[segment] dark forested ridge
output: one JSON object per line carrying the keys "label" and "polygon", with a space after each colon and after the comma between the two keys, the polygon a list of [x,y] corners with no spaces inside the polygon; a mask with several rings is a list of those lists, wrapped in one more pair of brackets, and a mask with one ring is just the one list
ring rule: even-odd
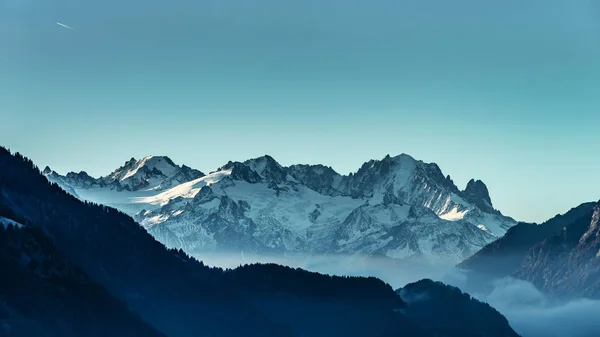
{"label": "dark forested ridge", "polygon": [[225,273],[225,278],[234,286],[252,293],[279,292],[292,294],[300,298],[317,298],[335,301],[346,305],[358,307],[368,305],[392,310],[403,308],[407,305],[399,297],[389,296],[393,289],[388,285],[373,277],[366,278],[349,276],[345,277],[325,275],[296,268],[287,267],[274,264],[253,264],[239,267]]}
{"label": "dark forested ridge", "polygon": [[[0,279],[0,335],[31,337],[78,337],[82,336],[97,337],[112,336],[135,337],[146,337],[163,336],[136,315],[128,310],[126,305],[112,296],[101,286],[92,281],[83,271],[64,260],[54,247],[52,241],[39,230],[28,226],[20,228],[0,225],[0,270],[2,271]],[[3,217],[9,214],[0,211]]]}
{"label": "dark forested ridge", "polygon": [[390,286],[375,278],[328,276],[299,269],[270,264],[256,264],[241,267],[225,272],[225,281],[232,286],[242,290],[248,300],[272,316],[289,324],[294,331],[304,336],[416,336],[428,336],[420,325],[413,322],[397,311],[405,308],[406,304],[399,296],[393,296],[394,292]]}
{"label": "dark forested ridge", "polygon": [[9,209],[27,223],[46,232],[66,260],[79,267],[92,279],[106,288],[112,295],[125,302],[147,322],[171,337],[208,335],[219,336],[263,336],[267,335],[292,336],[291,330],[282,323],[273,320],[245,301],[232,290],[219,284],[218,274],[221,270],[212,270],[185,256],[166,249],[129,217],[112,208],[88,203],[84,203],[69,195],[56,185],[48,183],[31,161],[18,154],[13,155],[4,149],[0,149],[0,205]]}
{"label": "dark forested ridge", "polygon": [[481,302],[455,287],[426,279],[410,284],[396,291],[408,303],[406,314],[409,319],[419,322],[432,333],[441,336],[452,336],[475,337],[483,336],[494,337],[515,337],[519,336],[510,327],[506,318],[488,304]]}
{"label": "dark forested ridge", "polygon": [[[10,255],[27,248],[18,244],[20,235],[38,235],[51,256],[59,256],[73,271],[77,270],[87,288],[79,289],[95,303],[86,303],[101,314],[110,309],[115,313],[122,312],[121,321],[110,321],[112,316],[107,314],[107,325],[117,329],[114,324],[124,324],[120,331],[126,334],[129,329],[147,329],[136,316],[127,311],[127,307],[155,329],[171,337],[216,336],[432,336],[419,320],[412,320],[400,312],[406,305],[388,285],[375,278],[335,277],[274,265],[254,265],[226,271],[207,267],[179,251],[167,250],[131,218],[112,208],[82,202],[71,196],[54,184],[50,184],[31,161],[0,147],[0,215],[26,225],[23,234],[13,234],[24,229],[10,229],[10,235],[4,237],[12,251],[2,249],[3,261],[12,261]],[[72,297],[73,306],[62,310],[82,308],[81,316],[71,316],[80,326],[87,326],[85,306]],[[9,304],[13,307],[34,307],[40,303],[15,303],[14,297]],[[60,292],[70,280],[58,278],[55,287]],[[40,317],[33,313],[22,319],[36,321]],[[71,325],[50,318],[50,322],[37,323]],[[52,299],[54,291],[45,295]]]}

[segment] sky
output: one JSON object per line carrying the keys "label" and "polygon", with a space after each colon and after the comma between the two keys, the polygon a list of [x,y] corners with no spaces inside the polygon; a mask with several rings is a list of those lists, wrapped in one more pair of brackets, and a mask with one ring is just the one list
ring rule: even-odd
{"label": "sky", "polygon": [[59,172],[84,170],[95,176],[108,174],[130,158],[165,154],[176,162],[209,172],[231,160],[243,160],[268,153],[284,165],[300,163],[329,165],[342,174],[356,171],[364,161],[405,153],[427,162],[436,162],[462,189],[470,178],[482,179],[488,187],[495,207],[518,220],[541,222],[583,202],[600,200],[600,4],[595,0],[514,0],[492,1],[468,0],[377,0],[367,1],[345,0],[179,0],[170,2],[151,0],[1,0],[0,5],[0,144],[27,155],[41,167],[48,165]]}

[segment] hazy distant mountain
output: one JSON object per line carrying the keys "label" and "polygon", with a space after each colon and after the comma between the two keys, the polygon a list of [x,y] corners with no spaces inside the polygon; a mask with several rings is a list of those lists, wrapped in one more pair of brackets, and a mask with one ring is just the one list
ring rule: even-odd
{"label": "hazy distant mountain", "polygon": [[[42,316],[45,326],[59,325],[64,329],[92,327],[102,321],[89,322],[85,312],[77,312],[94,306],[100,310],[116,310],[106,317],[107,327],[124,331],[145,328],[122,307],[114,306],[111,297],[117,297],[151,326],[171,337],[208,336],[398,336],[431,337],[443,334],[449,337],[463,336],[427,326],[421,321],[403,313],[409,307],[389,286],[376,278],[335,277],[274,265],[253,265],[231,270],[209,268],[179,251],[167,250],[129,217],[112,208],[83,202],[67,194],[56,185],[49,183],[31,161],[0,148],[0,214],[3,226],[11,228],[7,236],[3,228],[0,261],[13,267],[27,261],[23,256],[32,257],[42,265],[29,264],[14,268],[23,272],[2,280],[23,294],[3,293],[0,313],[2,322],[17,323],[37,322],[48,308],[63,308],[54,315]],[[489,320],[490,325],[499,318],[460,316],[461,320]],[[41,239],[32,240],[27,237],[29,228],[39,234]],[[53,301],[53,296],[61,296],[63,302],[44,304],[45,300]],[[38,283],[26,283],[32,274],[40,277]],[[41,308],[40,311],[20,310],[16,316],[13,309]],[[69,292],[69,287],[83,285],[80,291]],[[37,286],[45,283],[52,286],[43,290]],[[86,292],[95,287],[96,291],[87,297]],[[25,225],[14,229],[14,222]],[[23,296],[30,289],[32,296]],[[112,321],[116,315],[121,321]],[[433,307],[432,311],[445,311]],[[74,295],[86,295],[79,299]]]}
{"label": "hazy distant mountain", "polygon": [[518,277],[530,281],[541,289],[552,293],[600,298],[600,201],[592,211],[562,228],[560,232],[547,238],[532,248],[527,254],[522,264],[515,274]]}
{"label": "hazy distant mountain", "polygon": [[428,164],[404,154],[366,162],[356,173],[344,176],[323,165],[295,165],[285,168],[268,155],[243,162],[230,162],[208,175],[184,166],[179,167],[166,157],[148,157],[137,161],[133,159],[107,177],[92,179],[84,172],[62,176],[48,169],[44,170],[46,177],[79,198],[115,207],[133,216],[160,241],[172,248],[181,248],[192,254],[209,251],[244,251],[278,253],[361,253],[381,255],[396,258],[423,256],[438,260],[460,261],[503,234],[517,222],[494,209],[487,188],[483,182],[471,180],[464,191],[459,190],[449,176],[445,176],[436,164]]}
{"label": "hazy distant mountain", "polygon": [[520,223],[508,231],[505,236],[485,247],[480,251],[460,264],[459,267],[471,270],[480,276],[491,278],[514,276],[531,282],[544,291],[560,295],[600,297],[600,235],[599,231],[600,203],[585,203],[540,225],[534,224]]}

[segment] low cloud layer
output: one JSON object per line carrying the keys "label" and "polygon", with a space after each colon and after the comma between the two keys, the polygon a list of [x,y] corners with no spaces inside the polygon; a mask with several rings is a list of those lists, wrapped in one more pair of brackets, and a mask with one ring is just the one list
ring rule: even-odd
{"label": "low cloud layer", "polygon": [[506,278],[495,282],[492,292],[488,294],[473,294],[479,299],[487,302],[506,316],[514,330],[525,337],[593,337],[600,336],[600,301],[587,299],[576,299],[568,301],[561,301],[555,300],[543,294],[530,283],[521,280]]}
{"label": "low cloud layer", "polygon": [[468,286],[468,275],[452,266],[427,263],[423,261],[400,261],[383,257],[351,256],[330,255],[326,256],[293,256],[287,257],[259,256],[240,254],[214,254],[197,257],[209,265],[230,268],[249,263],[274,263],[301,268],[322,273],[340,275],[375,276],[397,288],[424,278],[428,278],[456,286],[482,301],[489,303],[506,317],[515,331],[524,337],[600,337],[600,300],[576,299],[568,301],[559,301],[541,293],[534,285],[528,282],[511,278],[496,280],[486,293]]}

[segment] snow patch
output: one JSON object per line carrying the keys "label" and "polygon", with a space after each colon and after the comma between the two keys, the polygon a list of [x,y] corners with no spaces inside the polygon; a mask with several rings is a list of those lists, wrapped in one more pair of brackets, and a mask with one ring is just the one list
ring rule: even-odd
{"label": "snow patch", "polygon": [[151,170],[155,168],[163,173],[165,176],[170,177],[176,173],[177,169],[178,168],[168,163],[167,159],[163,157],[157,156],[147,156],[137,162],[135,167],[131,170],[126,173],[123,177],[118,180],[122,181],[135,175],[142,167],[146,167]]}
{"label": "snow patch", "polygon": [[450,211],[440,215],[438,216],[442,219],[450,221],[457,221],[463,219],[465,215],[470,211],[468,210],[460,211],[458,206],[453,207]]}
{"label": "snow patch", "polygon": [[180,197],[187,199],[191,199],[199,192],[202,187],[212,185],[218,182],[222,179],[230,175],[231,175],[232,170],[221,170],[223,171],[218,171],[197,179],[176,186],[161,193],[155,195],[144,197],[138,197],[133,199],[133,202],[141,204],[145,204],[157,206],[163,206],[169,203],[173,199]]}
{"label": "snow patch", "polygon": [[0,217],[0,224],[4,226],[4,228],[6,228],[11,225],[18,228],[22,228],[23,226],[23,225],[15,221],[8,218],[2,217]]}

